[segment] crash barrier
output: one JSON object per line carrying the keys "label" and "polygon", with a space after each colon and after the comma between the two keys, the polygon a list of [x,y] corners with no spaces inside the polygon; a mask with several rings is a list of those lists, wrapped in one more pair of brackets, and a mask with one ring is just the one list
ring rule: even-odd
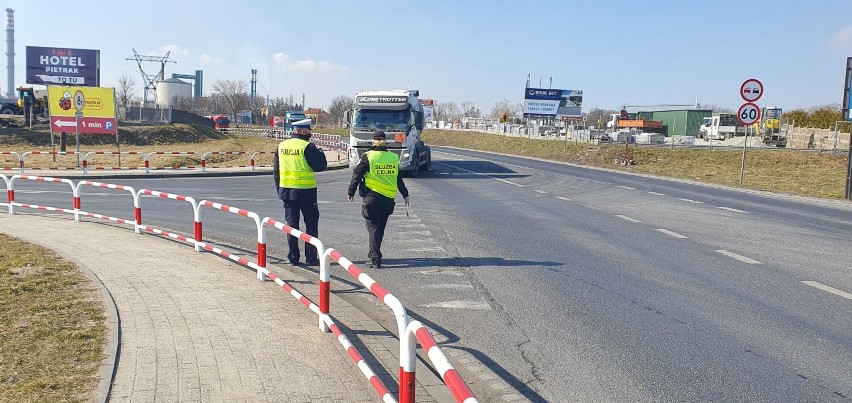
{"label": "crash barrier", "polygon": [[[75,221],[79,221],[80,215],[104,219],[134,226],[136,233],[146,232],[171,238],[194,245],[196,252],[207,250],[255,270],[259,281],[272,280],[297,300],[319,316],[320,331],[333,333],[355,364],[385,402],[396,402],[382,382],[336,325],[330,315],[330,261],[334,260],[394,312],[400,341],[399,386],[399,402],[410,403],[415,401],[416,347],[419,342],[433,366],[458,402],[473,403],[478,401],[445,356],[426,328],[419,321],[410,321],[405,308],[401,302],[356,265],[333,248],[326,248],[320,240],[269,217],[260,218],[256,213],[208,200],[197,202],[192,197],[146,189],[136,190],[127,186],[88,181],[81,181],[77,184],[68,179],[20,175],[15,175],[11,179],[2,174],[2,178],[7,184],[10,214],[14,214],[14,206],[34,208],[50,211],[74,214]],[[266,268],[267,255],[266,238],[264,230],[268,225],[317,247],[320,258],[320,304],[316,304]],[[206,207],[253,219],[257,233],[257,257],[256,263],[203,241],[201,210]],[[143,224],[141,199],[143,195],[163,198],[189,203],[193,209],[194,237],[167,231]],[[85,186],[129,191],[133,197],[134,220],[81,211],[80,189]],[[74,209],[57,208],[16,202],[14,194],[16,180],[26,180],[65,183],[71,186]]]}
{"label": "crash barrier", "polygon": [[[145,161],[147,161],[147,157],[144,152],[136,151],[126,151],[122,152],[118,151],[91,151],[93,152],[88,152],[83,155],[82,165],[83,173],[88,175],[89,163],[89,159],[94,155],[110,155],[117,156],[118,160],[120,161],[121,156],[139,155],[143,156]],[[93,167],[96,170],[135,170],[142,169],[142,167],[133,166],[123,167],[120,164],[112,167],[100,166]]]}
{"label": "crash barrier", "polygon": [[[98,182],[84,180],[77,183],[76,188],[77,195],[75,208],[79,209],[80,216],[103,219],[114,222],[133,225],[134,233],[140,233],[141,215],[141,208],[139,205],[139,199],[133,187],[121,185],[109,184]],[[133,220],[88,212],[82,210],[81,191],[83,186],[128,191],[133,199],[134,211],[134,218]]]}
{"label": "crash barrier", "polygon": [[10,203],[14,198],[14,193],[11,187],[10,183],[10,179],[7,175],[0,174],[0,179],[2,179],[5,186],[7,190],[7,203],[0,203],[0,205],[7,207],[7,211],[11,214],[12,212]]}
{"label": "crash barrier", "polygon": [[[200,252],[202,247],[198,244],[201,240],[202,224],[200,220],[198,209],[198,205],[194,198],[187,196],[145,189],[140,189],[136,197],[136,202],[140,207],[137,219],[140,230],[151,233],[164,236],[194,245],[196,252]],[[190,238],[185,235],[174,233],[150,226],[143,225],[141,214],[141,194],[185,202],[189,203],[192,207],[194,220],[194,238]]]}
{"label": "crash barrier", "polygon": [[[9,213],[14,215],[14,207],[23,207],[47,211],[73,214],[75,221],[79,221],[79,209],[80,201],[75,184],[71,180],[58,178],[26,175],[13,175],[8,182],[8,203]],[[17,202],[15,198],[15,182],[21,180],[37,181],[49,183],[64,183],[70,186],[72,191],[72,197],[73,209],[60,208],[26,203]]]}
{"label": "crash barrier", "polygon": [[[271,167],[271,165],[258,165],[257,160],[260,155],[274,155],[276,151],[213,151],[207,152],[185,151],[157,151],[153,152],[139,151],[93,151],[82,153],[71,151],[66,152],[42,151],[29,151],[21,153],[10,151],[0,151],[0,156],[5,155],[12,156],[17,160],[16,167],[0,167],[0,170],[18,170],[21,175],[25,174],[27,170],[37,171],[44,170],[75,170],[80,169],[84,175],[88,175],[90,170],[143,170],[146,174],[158,170],[192,170],[200,168],[204,173],[207,169],[226,168],[249,168],[253,170],[258,167]],[[91,160],[96,156],[114,156],[119,159],[123,156],[137,156],[142,158],[142,166],[95,166]],[[45,155],[68,157],[74,156],[75,160],[60,161],[70,165],[54,167],[27,167],[27,157]],[[178,166],[158,165],[154,164],[155,157],[174,156],[184,156],[188,157],[200,155],[200,166]],[[220,165],[210,166],[209,157],[214,155],[250,156],[248,164],[226,165]],[[346,152],[349,144],[327,140],[319,140],[314,143],[324,149],[338,151],[338,161],[342,160],[339,152]],[[76,158],[82,158],[78,168]]]}
{"label": "crash barrier", "polygon": [[16,152],[4,151],[0,151],[0,155],[14,155],[18,160],[19,165],[18,168],[10,167],[0,167],[0,169],[5,170],[10,170],[19,169],[21,174],[23,174],[24,165],[22,156],[18,153]]}

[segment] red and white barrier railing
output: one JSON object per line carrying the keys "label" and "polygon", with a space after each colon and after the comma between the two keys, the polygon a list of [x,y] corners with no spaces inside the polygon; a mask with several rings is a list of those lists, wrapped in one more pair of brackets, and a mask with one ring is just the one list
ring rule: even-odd
{"label": "red and white barrier railing", "polygon": [[[80,201],[75,184],[71,180],[67,179],[27,175],[15,175],[8,181],[8,186],[9,210],[10,214],[14,214],[14,207],[16,206],[55,212],[73,214],[75,221],[79,221],[79,209]],[[72,197],[73,209],[69,209],[45,206],[35,204],[21,203],[15,201],[15,182],[18,180],[24,180],[37,181],[51,183],[64,183],[70,185],[72,192]]]}
{"label": "red and white barrier railing", "polygon": [[10,179],[7,175],[0,174],[0,179],[2,179],[5,186],[7,190],[7,203],[0,203],[0,205],[7,206],[7,209],[10,214],[12,213],[12,208],[10,203],[14,200],[14,192],[12,186],[11,188]]}
{"label": "red and white barrier railing", "polygon": [[265,281],[266,257],[266,245],[261,218],[253,212],[214,202],[207,200],[203,200],[198,203],[197,222],[201,223],[201,207],[209,207],[241,216],[251,218],[254,220],[256,226],[257,242],[257,259],[256,263],[250,261],[232,253],[221,249],[202,241],[201,229],[200,224],[196,238],[203,249],[213,252],[241,264],[256,269],[258,280]]}
{"label": "red and white barrier railing", "polygon": [[[135,233],[140,234],[141,214],[141,209],[139,205],[139,199],[136,192],[133,187],[123,185],[109,184],[98,182],[84,180],[77,183],[76,188],[79,202],[77,204],[76,208],[80,210],[79,214],[83,216],[88,217],[103,219],[114,222],[133,225]],[[101,214],[88,212],[82,210],[81,202],[82,198],[82,186],[87,186],[108,189],[123,190],[129,192],[133,201],[134,213],[134,220],[109,216]]]}
{"label": "red and white barrier railing", "polygon": [[401,348],[400,353],[401,366],[400,371],[400,402],[415,402],[415,390],[414,386],[416,366],[416,347],[418,342],[423,348],[431,362],[457,402],[472,403],[478,402],[471,391],[458,372],[451,364],[430,333],[420,322],[415,320],[410,322],[405,332],[401,334],[400,339]]}
{"label": "red and white barrier railing", "polygon": [[[419,321],[410,321],[405,308],[401,302],[356,265],[333,248],[326,248],[319,239],[269,217],[261,218],[254,212],[206,200],[197,203],[192,197],[144,189],[134,192],[133,187],[81,180],[76,186],[68,179],[20,175],[10,178],[0,175],[7,186],[9,213],[14,214],[13,205],[74,214],[76,222],[81,215],[134,225],[136,233],[143,231],[164,236],[194,245],[196,251],[207,250],[256,270],[258,280],[270,279],[319,317],[319,327],[324,332],[331,331],[384,402],[396,402],[388,390],[337,326],[330,315],[330,264],[332,259],[336,262],[394,312],[400,341],[399,384],[399,401],[403,403],[413,403],[415,399],[416,349],[418,342],[424,349],[430,361],[440,375],[457,402],[470,403],[478,402],[459,374],[450,363],[426,328]],[[316,247],[320,258],[320,304],[316,304],[273,273],[266,266],[267,255],[265,226],[271,226]],[[201,210],[204,206],[253,219],[257,233],[257,261],[253,262],[203,241],[202,233]],[[141,199],[143,195],[165,198],[189,203],[193,209],[194,225],[194,238],[162,230],[142,224]],[[129,191],[133,197],[135,221],[81,211],[80,188],[87,186]],[[71,186],[74,203],[74,210],[20,203],[16,202],[14,193],[16,180],[29,180],[66,183]]]}
{"label": "red and white barrier railing", "polygon": [[265,154],[271,154],[273,155],[277,152],[273,151],[259,151],[251,154],[250,161],[251,170],[255,170],[256,167],[271,167],[271,165],[264,166],[260,165],[256,165],[256,160],[258,155]]}
{"label": "red and white barrier railing", "polygon": [[[88,152],[83,155],[82,165],[83,173],[88,174],[90,163],[89,159],[93,155],[109,155],[118,156],[120,163],[120,157],[123,155],[142,155],[144,160],[145,153],[140,151],[126,151],[122,152],[118,151],[91,151],[93,152]],[[133,170],[142,169],[142,167],[131,166],[131,167],[114,166],[110,167],[104,166],[97,166],[92,169],[99,170]]]}
{"label": "red and white barrier railing", "polygon": [[[309,244],[313,245],[317,250],[317,255],[320,260],[320,302],[318,314],[328,314],[330,305],[329,301],[330,297],[330,278],[329,261],[326,255],[325,247],[319,239],[301,231],[269,217],[265,217],[262,221],[262,226],[261,230],[268,225],[280,230],[290,236],[298,238]],[[324,321],[320,318],[319,323],[319,327],[322,332],[330,332]],[[258,280],[265,281],[259,274]]]}
{"label": "red and white barrier railing", "polygon": [[195,169],[194,166],[181,167],[177,166],[158,166],[152,167],[150,163],[152,156],[163,156],[167,155],[172,156],[185,156],[196,155],[196,152],[192,151],[181,152],[177,151],[170,152],[168,151],[156,151],[145,154],[144,163],[145,174],[150,173],[150,170],[167,170],[190,169]]}
{"label": "red and white barrier railing", "polygon": [[207,158],[211,155],[247,155],[247,152],[243,151],[215,151],[211,152],[207,152],[202,155],[201,162],[202,172],[206,171],[206,168],[246,168],[250,165],[234,165],[228,166],[224,165],[214,166],[208,166],[207,162]]}
{"label": "red and white barrier railing", "polygon": [[1,169],[8,170],[20,169],[20,174],[24,174],[24,164],[22,155],[16,152],[6,151],[0,151],[0,155],[13,155],[17,158],[18,162],[18,166],[17,168],[7,167]]}
{"label": "red and white barrier railing", "polygon": [[[179,240],[186,243],[193,244],[196,252],[201,252],[201,246],[200,246],[202,231],[202,224],[199,218],[198,205],[194,198],[187,196],[162,192],[146,189],[140,189],[137,193],[136,200],[136,205],[140,206],[136,218],[139,228],[147,232],[160,235]],[[173,233],[160,229],[151,226],[143,225],[141,215],[141,195],[146,195],[180,201],[187,202],[192,206],[194,221],[194,238],[190,238],[184,235]]]}

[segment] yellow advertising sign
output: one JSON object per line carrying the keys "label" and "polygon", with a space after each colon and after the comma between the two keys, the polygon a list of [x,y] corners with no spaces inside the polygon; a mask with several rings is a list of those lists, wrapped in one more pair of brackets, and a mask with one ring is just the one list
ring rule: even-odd
{"label": "yellow advertising sign", "polygon": [[[115,118],[115,112],[114,89],[103,87],[83,87],[61,86],[48,86],[49,111],[51,116],[60,117],[75,117],[75,113],[79,110],[85,117],[102,118]],[[79,91],[83,96],[76,95]],[[78,104],[82,99],[83,105]]]}
{"label": "yellow advertising sign", "polygon": [[48,86],[48,95],[49,109],[51,124],[51,130],[55,132],[66,132],[88,134],[117,134],[117,123],[115,113],[114,89],[101,87],[57,86]]}

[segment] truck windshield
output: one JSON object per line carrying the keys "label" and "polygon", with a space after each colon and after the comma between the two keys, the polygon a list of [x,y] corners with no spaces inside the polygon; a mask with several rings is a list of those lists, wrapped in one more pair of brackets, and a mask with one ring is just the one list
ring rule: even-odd
{"label": "truck windshield", "polygon": [[768,119],[777,119],[779,118],[781,114],[781,110],[779,109],[765,109],[765,118]]}
{"label": "truck windshield", "polygon": [[702,126],[710,126],[711,122],[712,122],[712,118],[706,117],[704,118],[703,119]]}
{"label": "truck windshield", "polygon": [[383,110],[361,109],[355,111],[353,129],[359,131],[394,130],[405,131],[409,128],[410,114],[409,110]]}

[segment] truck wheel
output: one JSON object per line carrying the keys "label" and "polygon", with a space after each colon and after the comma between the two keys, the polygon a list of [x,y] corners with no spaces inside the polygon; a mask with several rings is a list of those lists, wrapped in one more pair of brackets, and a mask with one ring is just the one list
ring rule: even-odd
{"label": "truck wheel", "polygon": [[419,157],[417,160],[412,162],[412,167],[414,168],[409,171],[412,178],[419,176],[420,168],[420,164]]}
{"label": "truck wheel", "polygon": [[427,154],[426,160],[424,164],[422,165],[421,166],[421,170],[427,172],[431,170],[432,166],[431,156],[431,152],[430,150]]}
{"label": "truck wheel", "polygon": [[4,109],[0,110],[0,114],[7,115],[14,115],[15,113],[15,111],[10,108],[2,108]]}

